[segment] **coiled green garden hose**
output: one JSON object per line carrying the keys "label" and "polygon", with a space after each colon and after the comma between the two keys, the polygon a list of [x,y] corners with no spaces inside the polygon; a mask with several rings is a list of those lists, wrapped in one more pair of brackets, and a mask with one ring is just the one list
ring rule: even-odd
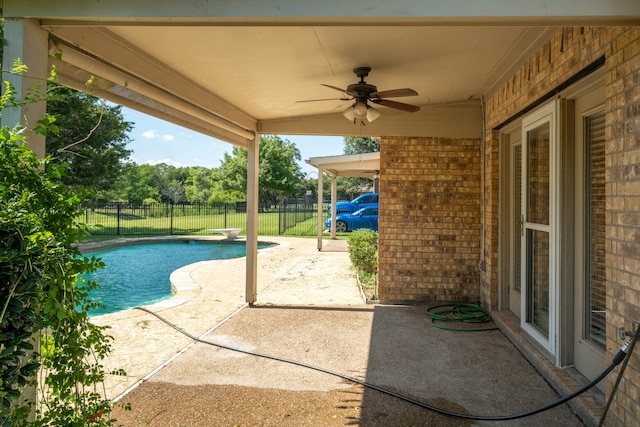
{"label": "coiled green garden hose", "polygon": [[430,322],[432,326],[440,329],[461,332],[470,332],[489,331],[499,329],[495,326],[483,327],[456,327],[443,325],[442,322],[456,322],[466,324],[483,324],[492,322],[491,316],[488,310],[476,304],[464,303],[448,303],[432,306],[427,309],[426,314],[431,318]]}

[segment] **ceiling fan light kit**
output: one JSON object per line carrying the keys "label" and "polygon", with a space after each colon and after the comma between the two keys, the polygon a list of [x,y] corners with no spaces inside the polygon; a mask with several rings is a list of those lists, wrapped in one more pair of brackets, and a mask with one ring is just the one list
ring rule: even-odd
{"label": "ceiling fan light kit", "polygon": [[[413,89],[406,88],[383,91],[378,91],[376,86],[366,83],[364,79],[371,72],[371,67],[357,67],[353,71],[360,80],[359,82],[349,85],[346,90],[338,87],[325,84],[322,85],[341,92],[349,97],[338,98],[335,100],[348,101],[354,101],[356,102],[342,113],[347,119],[355,124],[359,121],[363,124],[365,119],[369,122],[376,120],[381,115],[379,111],[368,105],[368,101],[377,104],[407,112],[416,112],[421,108],[413,105],[385,99],[397,97],[414,96],[419,94]],[[300,102],[320,101],[328,99],[319,100],[301,101]]]}
{"label": "ceiling fan light kit", "polygon": [[358,101],[353,107],[353,114],[356,119],[358,119],[362,120],[366,118],[367,114],[367,106],[364,102]]}
{"label": "ceiling fan light kit", "polygon": [[366,117],[369,122],[372,122],[382,115],[377,110],[372,107],[368,107]]}
{"label": "ceiling fan light kit", "polygon": [[356,120],[364,121],[365,119],[369,122],[373,122],[375,120],[380,117],[381,114],[375,108],[371,107],[366,104],[362,102],[358,102],[345,110],[343,114],[349,121],[356,122]]}
{"label": "ceiling fan light kit", "polygon": [[354,114],[353,107],[348,107],[345,111],[344,109],[343,116],[346,118],[350,121],[355,122],[356,119]]}

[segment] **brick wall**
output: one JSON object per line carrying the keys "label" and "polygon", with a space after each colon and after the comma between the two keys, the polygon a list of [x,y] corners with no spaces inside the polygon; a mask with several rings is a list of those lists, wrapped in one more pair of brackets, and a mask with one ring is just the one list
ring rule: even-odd
{"label": "brick wall", "polygon": [[[508,81],[486,100],[485,113],[486,121],[484,158],[487,177],[484,184],[486,197],[484,253],[487,261],[487,271],[481,274],[481,298],[488,307],[496,307],[498,299],[497,266],[498,240],[498,176],[499,168],[497,127],[573,77],[577,73],[601,57],[605,56],[606,86],[605,90],[606,134],[605,148],[606,182],[605,188],[606,204],[606,227],[607,357],[609,361],[618,350],[621,342],[617,337],[617,327],[624,326],[628,331],[640,324],[640,27],[623,28],[619,27],[598,28],[577,27],[562,29],[518,70]],[[640,410],[640,359],[636,353],[628,366],[607,419],[607,425],[638,425]],[[611,392],[614,379],[610,378],[607,383],[607,393]]]}
{"label": "brick wall", "polygon": [[417,138],[387,138],[381,140],[379,232],[379,298],[383,301],[479,301],[479,280],[478,265],[480,257],[480,141],[475,139]]}
{"label": "brick wall", "polygon": [[[640,327],[640,40],[640,26],[628,31],[610,31],[608,42],[611,50],[607,52],[606,69],[606,141],[605,160],[607,181],[605,188],[605,196],[607,200],[606,226],[607,302],[607,348],[616,351],[620,341],[616,339],[618,327],[623,326],[628,330]],[[637,352],[625,372],[625,377],[617,393],[612,410],[618,417],[618,425],[640,425],[640,359]],[[609,381],[608,388],[610,392],[613,381]]]}

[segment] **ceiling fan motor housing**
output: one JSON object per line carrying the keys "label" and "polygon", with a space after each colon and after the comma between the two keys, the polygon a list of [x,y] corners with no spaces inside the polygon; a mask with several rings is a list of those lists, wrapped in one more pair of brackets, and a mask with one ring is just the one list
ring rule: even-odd
{"label": "ceiling fan motor housing", "polygon": [[[371,70],[371,67],[357,67],[352,70],[360,80],[356,83],[348,85],[346,90],[339,87],[326,84],[321,85],[337,91],[342,92],[345,96],[338,100],[347,101],[355,101],[343,114],[347,119],[351,120],[355,123],[359,120],[363,123],[364,118],[371,122],[379,117],[380,113],[375,109],[368,105],[369,102],[407,112],[414,112],[419,111],[420,107],[396,101],[394,101],[384,98],[392,98],[419,95],[415,90],[407,88],[396,89],[378,92],[377,87],[366,82],[365,79]],[[346,95],[352,97],[347,99]]]}
{"label": "ceiling fan motor housing", "polygon": [[354,74],[362,80],[364,80],[364,78],[368,76],[369,72],[371,71],[371,67],[367,67],[366,66],[362,67],[357,67],[353,69]]}
{"label": "ceiling fan motor housing", "polygon": [[356,83],[348,85],[347,89],[348,93],[355,93],[356,98],[362,97],[360,98],[368,98],[371,93],[377,92],[377,87],[373,85],[365,83]]}
{"label": "ceiling fan motor housing", "polygon": [[358,83],[348,85],[347,92],[351,94],[355,94],[354,97],[356,101],[366,104],[367,99],[369,99],[371,93],[377,92],[377,87],[373,85],[369,84],[364,81],[364,78],[367,77],[372,68],[369,67],[356,67],[353,71],[360,80]]}

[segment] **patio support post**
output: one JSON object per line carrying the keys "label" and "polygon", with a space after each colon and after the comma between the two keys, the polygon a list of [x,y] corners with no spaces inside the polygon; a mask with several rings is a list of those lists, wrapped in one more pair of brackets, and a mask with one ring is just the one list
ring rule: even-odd
{"label": "patio support post", "polygon": [[317,248],[319,251],[322,250],[322,246],[323,234],[324,225],[322,220],[323,216],[323,170],[318,167],[318,177],[317,184],[318,182],[317,195],[318,199],[317,200]]}
{"label": "patio support post", "polygon": [[256,133],[254,139],[247,141],[247,195],[246,218],[246,294],[245,298],[247,303],[252,304],[257,300],[257,253],[258,249],[257,245],[258,223],[258,191],[259,153],[260,135]]}
{"label": "patio support post", "polygon": [[[24,98],[29,91],[35,89],[44,96],[46,89],[46,79],[48,75],[48,33],[42,29],[35,19],[24,19],[6,18],[4,22],[5,32],[4,37],[3,70],[12,70],[15,59],[21,59],[22,63],[28,67],[28,73],[21,74],[2,73],[2,80],[10,82],[13,87],[15,97],[19,99]],[[28,103],[22,106],[6,108],[2,113],[1,124],[10,128],[20,124],[26,127],[27,146],[39,157],[45,157],[45,137],[32,131],[36,126],[38,121],[44,118],[46,113],[46,104],[44,100]]]}
{"label": "patio support post", "polygon": [[336,210],[337,188],[337,176],[332,174],[331,185],[331,202],[332,206],[331,213],[331,239],[336,239],[336,217],[337,213]]}

